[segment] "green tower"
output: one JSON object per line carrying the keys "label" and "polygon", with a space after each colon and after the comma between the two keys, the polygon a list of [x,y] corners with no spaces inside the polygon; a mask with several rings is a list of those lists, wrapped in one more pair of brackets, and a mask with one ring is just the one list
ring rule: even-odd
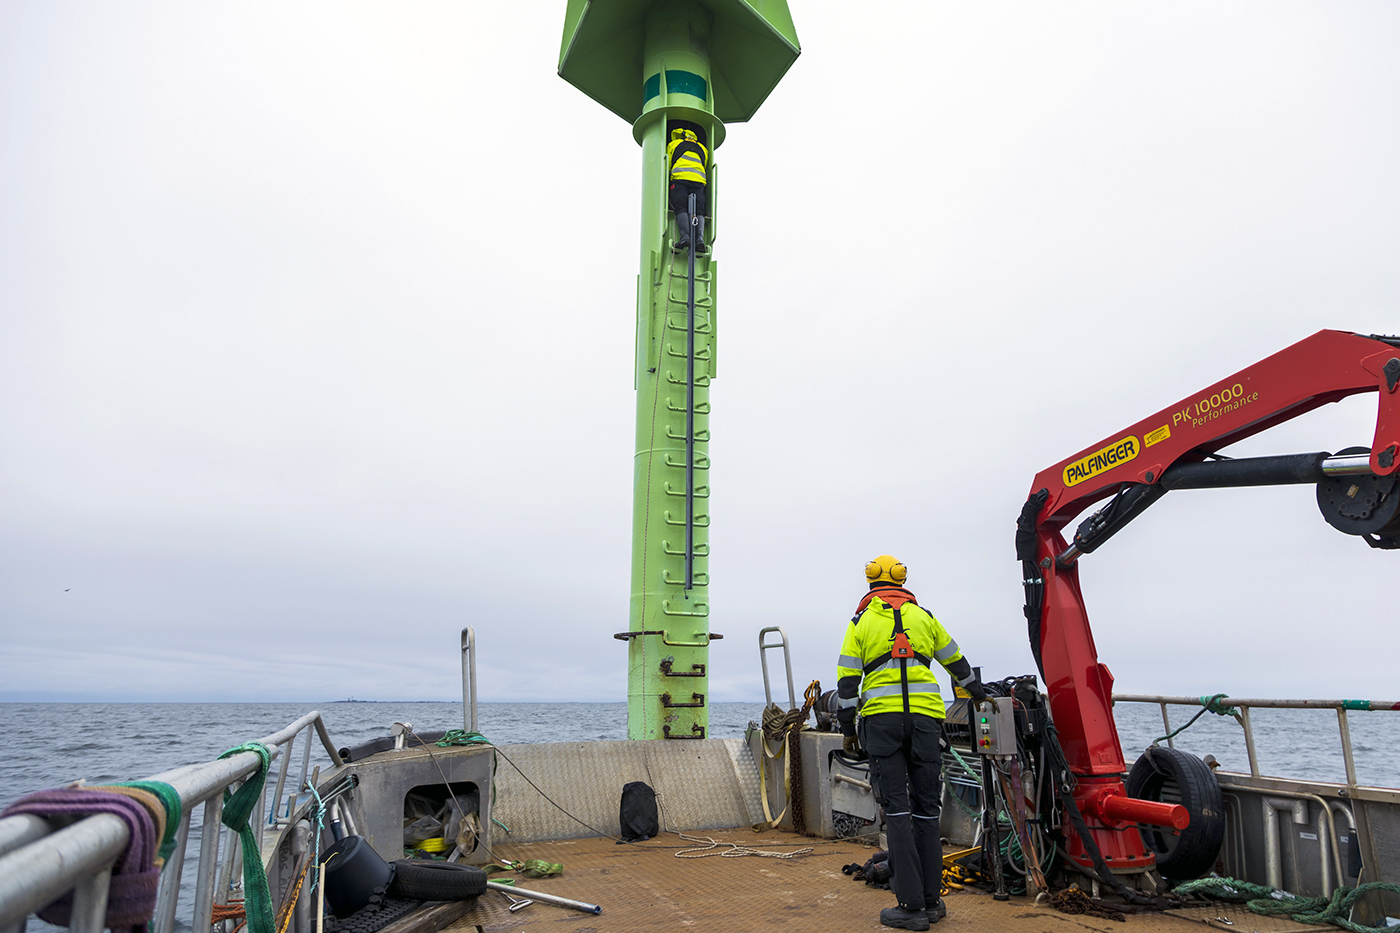
{"label": "green tower", "polygon": [[[673,128],[692,129],[711,153],[724,141],[726,123],[749,120],[801,51],[785,0],[569,0],[558,69],[560,76],[629,123],[642,151],[641,235],[637,292],[635,373],[636,411],[631,589],[628,630],[615,636],[628,642],[629,738],[704,739],[708,730],[708,645],[711,640],[708,589],[710,385],[716,374],[716,265],[711,253],[673,249],[678,230],[668,205],[667,141]],[[707,180],[709,205],[704,238],[712,246],[716,238],[717,175],[712,158]]]}

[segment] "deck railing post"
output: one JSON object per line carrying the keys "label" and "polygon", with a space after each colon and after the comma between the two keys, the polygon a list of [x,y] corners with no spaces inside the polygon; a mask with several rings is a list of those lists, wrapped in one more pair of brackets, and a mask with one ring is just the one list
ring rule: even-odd
{"label": "deck railing post", "polygon": [[214,892],[213,903],[218,904],[223,897],[225,904],[231,890],[236,869],[241,866],[241,837],[236,833],[229,833],[227,839],[226,850],[218,876],[218,882]]}
{"label": "deck railing post", "polygon": [[182,880],[183,868],[191,823],[192,809],[186,808],[183,813],[176,834],[174,848],[161,873],[157,907],[153,920],[153,933],[173,933],[175,926],[175,916]]}
{"label": "deck railing post", "polygon": [[194,931],[206,931],[211,923],[213,898],[218,860],[219,841],[222,827],[220,822],[223,806],[222,793],[216,792],[205,803],[201,833],[200,859],[197,868],[195,902],[191,926]]}
{"label": "deck railing post", "polygon": [[1339,708],[1337,711],[1347,782],[1349,786],[1355,787],[1358,783],[1353,752],[1353,748],[1350,735],[1348,717],[1346,708]]}
{"label": "deck railing post", "polygon": [[73,899],[69,927],[70,933],[100,933],[104,931],[112,866],[108,867],[79,881],[73,891]]}
{"label": "deck railing post", "polygon": [[289,812],[294,811],[302,790],[305,786],[309,770],[311,750],[313,735],[312,726],[308,725],[305,731],[305,737],[303,759],[300,774]]}
{"label": "deck railing post", "polygon": [[1174,748],[1174,740],[1171,734],[1172,731],[1169,719],[1167,703],[1162,701],[1159,705],[1161,712],[1166,740],[1169,748]]}
{"label": "deck railing post", "polygon": [[296,735],[295,733],[282,744],[278,745],[276,751],[282,755],[275,789],[268,818],[269,825],[275,825],[281,814],[284,799],[283,794],[291,756],[295,742]]}
{"label": "deck railing post", "polygon": [[478,710],[476,688],[477,679],[474,628],[468,625],[461,630],[464,729],[469,732],[478,732]]}
{"label": "deck railing post", "polygon": [[1251,722],[1249,706],[1240,706],[1241,722],[1245,734],[1246,746],[1251,776],[1256,777],[1261,776]]}

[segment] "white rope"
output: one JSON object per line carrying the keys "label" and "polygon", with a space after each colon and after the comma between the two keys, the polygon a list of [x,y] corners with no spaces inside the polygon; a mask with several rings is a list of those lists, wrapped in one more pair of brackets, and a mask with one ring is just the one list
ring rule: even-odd
{"label": "white rope", "polygon": [[[715,855],[725,858],[734,858],[748,856],[783,859],[787,860],[812,852],[814,848],[809,846],[788,852],[778,852],[758,849],[729,842],[720,842],[710,837],[699,837],[681,833],[676,833],[684,841],[707,844],[693,848],[676,851],[675,858],[698,858]],[[721,844],[729,846],[728,850],[716,851]]]}
{"label": "white rope", "polygon": [[[676,829],[670,829],[682,840],[703,845],[681,850],[674,853],[675,858],[698,858],[716,855],[726,858],[734,858],[748,856],[789,860],[815,851],[810,845],[790,852],[779,852],[758,849],[729,842],[721,842],[707,836],[695,836],[686,834]],[[663,801],[663,795],[657,793],[656,800],[662,815],[663,827],[667,821],[674,825],[674,820],[670,818]],[[718,851],[720,845],[727,845],[730,849]]]}

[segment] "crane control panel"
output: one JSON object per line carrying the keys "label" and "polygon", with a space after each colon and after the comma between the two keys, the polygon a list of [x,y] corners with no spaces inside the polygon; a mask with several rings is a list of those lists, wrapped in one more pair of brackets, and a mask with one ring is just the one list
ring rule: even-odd
{"label": "crane control panel", "polygon": [[1017,755],[1016,728],[1012,697],[989,697],[977,705],[974,717],[974,737],[976,750],[984,756],[1012,756]]}

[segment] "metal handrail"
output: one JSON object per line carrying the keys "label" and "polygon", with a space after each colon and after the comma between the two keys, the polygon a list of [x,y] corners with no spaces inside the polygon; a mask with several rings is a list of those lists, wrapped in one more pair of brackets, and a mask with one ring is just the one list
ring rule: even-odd
{"label": "metal handrail", "polygon": [[[1348,786],[1355,787],[1358,783],[1347,715],[1348,711],[1400,711],[1400,702],[1386,701],[1343,699],[1306,700],[1237,698],[1228,696],[1221,703],[1240,710],[1239,720],[1244,732],[1251,776],[1262,777],[1249,712],[1250,708],[1295,709],[1336,709]],[[1156,704],[1160,706],[1165,730],[1169,735],[1172,731],[1167,708],[1171,705],[1201,708],[1203,697],[1113,694],[1113,702],[1132,702]],[[1168,747],[1174,747],[1173,739],[1167,738]]]}
{"label": "metal handrail", "polygon": [[[765,693],[765,707],[772,704],[771,688],[766,656],[767,649],[781,647],[783,650],[790,703],[790,709],[797,709],[788,638],[783,628],[778,626],[771,626],[760,629],[759,638],[760,657]],[[774,643],[765,643],[765,635],[771,632],[777,632],[781,640]]]}
{"label": "metal handrail", "polygon": [[[127,823],[112,814],[97,814],[58,829],[32,814],[0,818],[0,932],[22,931],[29,915],[73,889],[75,898],[70,929],[73,933],[102,933],[111,869],[129,842]],[[162,869],[154,922],[155,933],[173,932],[193,808],[203,802],[205,807],[193,930],[209,929],[220,836],[229,836],[228,855],[231,860],[238,850],[237,837],[227,833],[221,825],[222,792],[257,771],[261,756],[249,750],[223,759],[171,769],[146,779],[170,784],[183,803],[175,850]],[[313,728],[334,763],[341,760],[319,713],[313,710],[279,731],[257,740],[283,761],[282,777],[295,739],[304,729],[307,734],[307,756]],[[260,839],[262,824],[260,808],[252,820]],[[274,812],[280,808],[281,781],[272,803]]]}

